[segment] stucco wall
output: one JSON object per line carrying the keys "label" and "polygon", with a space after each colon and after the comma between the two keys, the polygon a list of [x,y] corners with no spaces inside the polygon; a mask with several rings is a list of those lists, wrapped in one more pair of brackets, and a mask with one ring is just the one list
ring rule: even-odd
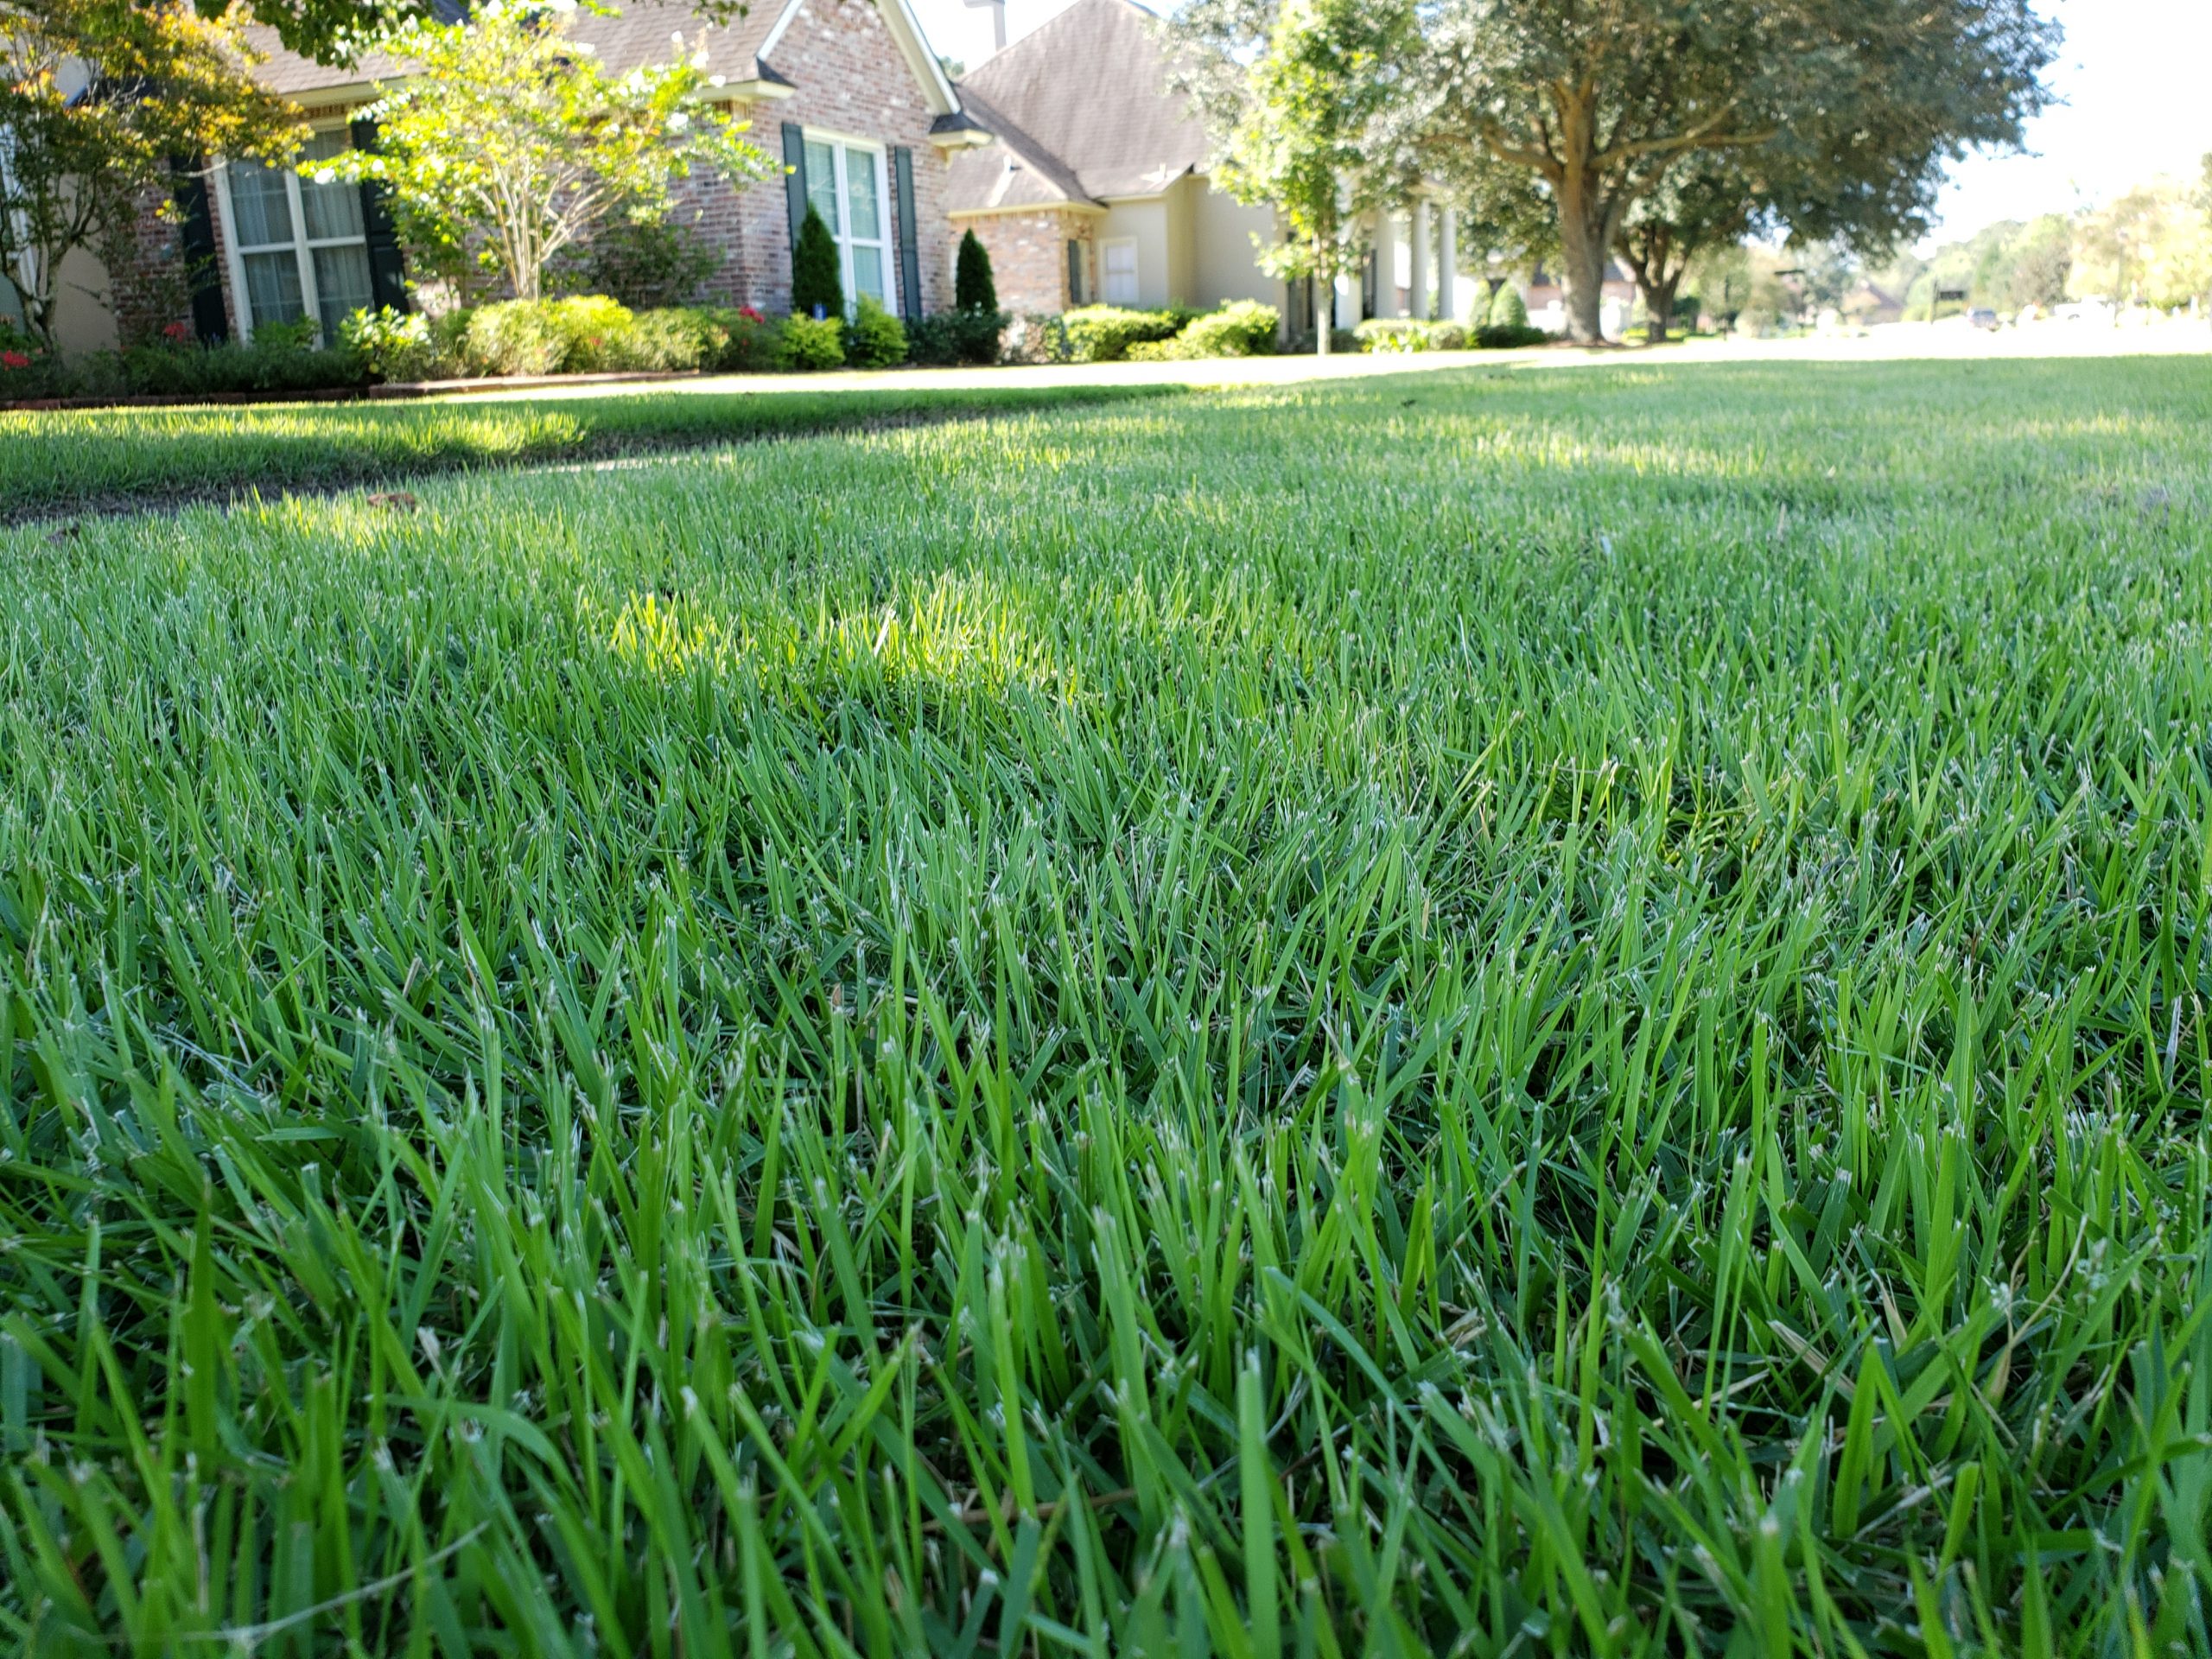
{"label": "stucco wall", "polygon": [[1262,270],[1255,262],[1255,233],[1271,243],[1275,239],[1274,216],[1270,207],[1245,206],[1200,180],[1194,180],[1192,202],[1196,264],[1192,302],[1208,308],[1226,301],[1255,300],[1280,308],[1284,304],[1284,283]]}
{"label": "stucco wall", "polygon": [[1098,222],[1096,233],[1101,250],[1100,296],[1104,299],[1103,244],[1122,238],[1131,238],[1136,243],[1138,291],[1135,304],[1144,308],[1163,307],[1179,296],[1172,294],[1169,247],[1170,221],[1165,197],[1111,204]]}

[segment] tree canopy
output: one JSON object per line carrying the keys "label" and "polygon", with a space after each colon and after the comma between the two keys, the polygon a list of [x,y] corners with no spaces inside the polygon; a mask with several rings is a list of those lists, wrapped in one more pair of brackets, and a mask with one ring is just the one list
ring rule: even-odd
{"label": "tree canopy", "polygon": [[1274,204],[1287,235],[1279,242],[1254,236],[1261,268],[1287,280],[1312,279],[1316,291],[1315,346],[1320,354],[1329,352],[1333,325],[1330,302],[1336,277],[1356,263],[1361,251],[1360,212],[1383,182],[1373,145],[1375,123],[1395,90],[1412,11],[1392,0],[1285,0],[1250,70],[1219,170],[1223,185],[1241,201]]}
{"label": "tree canopy", "polygon": [[744,138],[745,123],[696,98],[706,84],[703,54],[613,75],[572,32],[575,0],[537,6],[524,0],[485,0],[460,22],[409,16],[380,39],[380,48],[411,68],[364,113],[379,125],[376,149],[347,151],[323,164],[332,175],[386,183],[411,257],[461,280],[473,270],[505,283],[518,298],[538,298],[549,265],[613,215],[652,224],[669,212],[672,181],[703,166],[740,182],[771,171],[769,158]]}
{"label": "tree canopy", "polygon": [[1474,177],[1504,168],[1533,176],[1553,207],[1571,335],[1595,340],[1604,264],[1635,223],[1650,238],[1695,244],[1764,214],[1812,237],[1901,234],[1926,207],[1943,162],[1973,145],[2017,143],[2022,123],[2047,97],[2041,79],[2057,37],[2023,0],[1866,0],[1847,8],[1813,0],[1436,0],[1421,37],[1425,164]]}
{"label": "tree canopy", "polygon": [[241,14],[233,9],[205,16],[181,0],[10,0],[0,12],[0,277],[12,288],[29,329],[51,341],[60,268],[69,254],[82,248],[103,255],[111,271],[122,269],[149,211],[171,211],[175,160],[218,154],[277,157],[291,152],[302,131],[298,111],[252,80]]}

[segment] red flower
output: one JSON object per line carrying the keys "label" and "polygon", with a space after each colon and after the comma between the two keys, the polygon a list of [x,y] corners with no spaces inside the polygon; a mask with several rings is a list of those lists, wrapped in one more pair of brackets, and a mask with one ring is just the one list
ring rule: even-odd
{"label": "red flower", "polygon": [[187,339],[189,331],[187,324],[180,320],[166,325],[162,331],[164,337],[172,341],[181,342]]}
{"label": "red flower", "polygon": [[31,359],[27,355],[13,350],[0,351],[0,365],[10,369],[28,368],[31,364]]}
{"label": "red flower", "polygon": [[762,313],[748,304],[739,308],[739,315],[748,321],[758,323],[765,320]]}

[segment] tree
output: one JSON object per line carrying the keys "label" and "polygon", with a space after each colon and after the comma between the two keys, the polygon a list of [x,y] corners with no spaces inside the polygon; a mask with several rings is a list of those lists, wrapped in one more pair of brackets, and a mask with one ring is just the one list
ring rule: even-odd
{"label": "tree", "polygon": [[[2040,78],[2056,37],[2022,0],[1867,0],[1848,7],[1804,0],[1436,0],[1419,63],[1431,154],[1468,171],[1505,167],[1534,175],[1553,201],[1571,338],[1598,340],[1604,269],[1639,206],[1664,192],[1677,168],[1721,166],[1707,178],[1686,177],[1678,188],[1691,197],[1732,180],[1758,188],[1745,201],[1809,237],[1834,237],[1913,198],[1915,159],[1954,155],[1970,144],[2017,141],[2021,121],[2044,100]],[[1675,282],[1705,228],[1661,216]],[[1866,113],[1879,112],[1891,125],[1866,128]]]}
{"label": "tree", "polygon": [[2015,310],[2032,306],[2047,310],[2063,302],[2072,260],[2072,226],[2067,219],[2056,214],[2039,217],[2024,228],[2005,272],[2003,298]]}
{"label": "tree", "polygon": [[971,227],[965,232],[958,246],[956,267],[956,309],[964,313],[995,313],[998,309],[994,275],[988,253]]}
{"label": "tree", "polygon": [[1615,241],[1620,257],[1634,278],[1646,309],[1648,341],[1656,345],[1669,337],[1676,294],[1694,261],[1707,250],[1738,243],[1751,230],[1756,213],[1754,188],[1729,158],[1713,151],[1690,157],[1671,170],[1660,187],[1631,207]]}
{"label": "tree", "polygon": [[0,12],[0,274],[15,291],[27,327],[52,344],[59,273],[66,257],[81,249],[101,254],[111,272],[121,270],[149,212],[173,218],[174,159],[224,153],[279,159],[293,151],[303,132],[297,111],[254,83],[239,12],[203,16],[180,0],[10,0]]}
{"label": "tree", "polygon": [[2130,191],[2082,220],[2075,232],[2070,287],[2081,296],[2105,296],[2121,302],[2139,302],[2163,308],[2182,306],[2212,291],[2212,227],[2187,185],[2172,177],[2163,177]]}
{"label": "tree", "polygon": [[[1254,236],[1261,268],[1286,281],[1312,280],[1316,291],[1315,350],[1325,356],[1331,350],[1333,320],[1327,308],[1338,276],[1355,266],[1363,247],[1363,210],[1388,188],[1387,175],[1377,166],[1372,128],[1392,92],[1412,14],[1393,0],[1285,0],[1268,29],[1265,46],[1249,68],[1227,137],[1218,177],[1229,194],[1244,203],[1273,206],[1288,236],[1278,243]],[[1234,61],[1234,48],[1216,48],[1224,60]]]}
{"label": "tree", "polygon": [[742,137],[747,124],[697,100],[707,82],[703,49],[685,60],[610,75],[588,44],[571,38],[577,0],[486,0],[454,22],[410,16],[377,42],[378,49],[411,65],[409,79],[387,84],[365,114],[379,126],[376,149],[347,151],[323,163],[327,176],[379,180],[391,188],[402,238],[413,255],[458,276],[471,266],[505,283],[518,299],[541,298],[548,266],[618,213],[637,225],[661,222],[671,210],[672,181],[705,166],[736,183],[772,171],[768,157]]}
{"label": "tree", "polygon": [[818,308],[823,317],[842,318],[844,309],[840,257],[833,236],[815,207],[810,201],[804,217],[792,258],[791,308],[793,315],[811,316]]}

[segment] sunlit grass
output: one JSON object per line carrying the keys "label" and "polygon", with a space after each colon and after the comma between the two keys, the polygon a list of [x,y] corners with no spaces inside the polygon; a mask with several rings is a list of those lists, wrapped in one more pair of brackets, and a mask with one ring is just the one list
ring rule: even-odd
{"label": "sunlit grass", "polygon": [[2212,1150],[2203,1115],[2212,842],[2212,382],[2190,361],[1516,372],[1235,392],[711,451],[625,470],[426,479],[409,514],[340,495],[0,535],[0,1634],[33,1653],[739,1653],[2200,1654],[2212,1585]]}

